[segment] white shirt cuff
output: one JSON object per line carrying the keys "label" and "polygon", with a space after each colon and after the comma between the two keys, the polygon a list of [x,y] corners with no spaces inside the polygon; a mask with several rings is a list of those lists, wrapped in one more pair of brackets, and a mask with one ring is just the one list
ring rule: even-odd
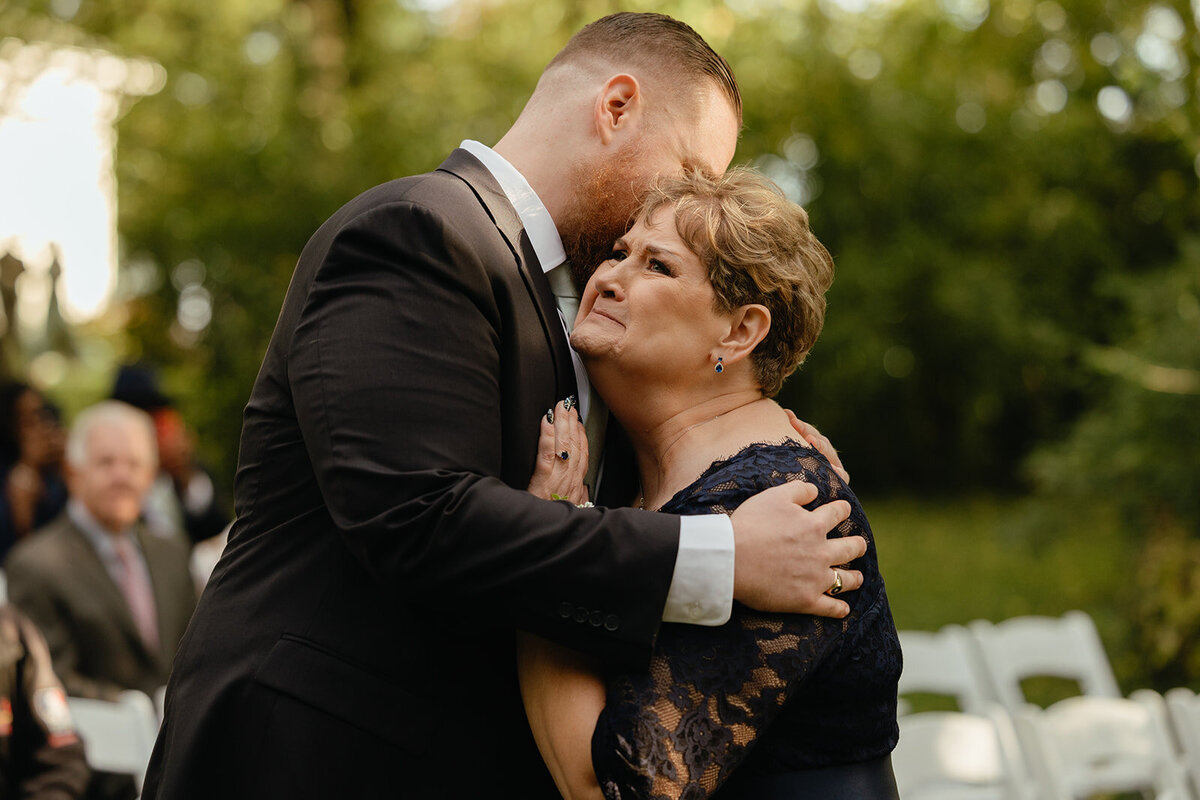
{"label": "white shirt cuff", "polygon": [[731,617],[734,577],[734,540],[732,524],[728,516],[720,514],[681,517],[679,549],[662,621],[714,626],[723,625]]}

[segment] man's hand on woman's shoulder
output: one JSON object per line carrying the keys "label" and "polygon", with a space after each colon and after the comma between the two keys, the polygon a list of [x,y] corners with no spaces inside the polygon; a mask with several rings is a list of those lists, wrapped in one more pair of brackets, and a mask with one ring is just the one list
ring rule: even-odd
{"label": "man's hand on woman's shoulder", "polygon": [[848,472],[843,465],[836,450],[828,438],[821,434],[816,427],[800,419],[789,409],[784,409],[793,427],[802,438],[816,449],[823,455],[845,483],[849,484],[850,480]]}
{"label": "man's hand on woman's shoulder", "polygon": [[817,497],[817,488],[805,482],[793,481],[770,488],[746,500],[732,515],[735,543],[734,599],[756,610],[783,613],[804,613],[841,619],[849,613],[849,605],[827,593],[836,586],[837,592],[857,590],[864,581],[859,571],[839,567],[865,555],[868,542],[860,536],[827,539],[827,534],[850,516],[850,504],[839,499],[810,511],[802,507]]}

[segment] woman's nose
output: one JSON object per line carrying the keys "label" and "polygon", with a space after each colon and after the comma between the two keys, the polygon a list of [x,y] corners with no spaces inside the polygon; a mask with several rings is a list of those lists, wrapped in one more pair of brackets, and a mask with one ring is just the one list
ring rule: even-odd
{"label": "woman's nose", "polygon": [[619,278],[621,272],[620,267],[622,262],[606,261],[596,272],[594,278],[596,291],[602,296],[609,297],[617,297],[621,292],[621,286]]}

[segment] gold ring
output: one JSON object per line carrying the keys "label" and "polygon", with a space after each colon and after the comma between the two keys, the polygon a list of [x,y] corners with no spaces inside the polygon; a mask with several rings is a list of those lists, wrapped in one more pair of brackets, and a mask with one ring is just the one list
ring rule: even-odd
{"label": "gold ring", "polygon": [[840,593],[843,589],[843,582],[839,571],[835,568],[833,569],[834,575],[834,580],[831,586],[826,593],[832,596]]}

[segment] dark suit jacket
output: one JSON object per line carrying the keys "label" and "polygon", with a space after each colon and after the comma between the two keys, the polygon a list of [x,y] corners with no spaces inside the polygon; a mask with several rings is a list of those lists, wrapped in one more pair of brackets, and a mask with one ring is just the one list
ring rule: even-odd
{"label": "dark suit jacket", "polygon": [[154,591],[161,647],[150,650],[139,634],[121,590],[109,574],[93,546],[65,513],[15,546],[5,562],[10,601],[33,621],[47,639],[55,669],[70,695],[111,699],[122,689],[136,689],[152,695],[167,679],[171,660],[196,604],[196,587],[189,570],[187,545],[181,540],[169,539],[138,530],[138,541],[148,566]]}
{"label": "dark suit jacket", "polygon": [[348,203],[319,229],[302,252],[245,415],[235,492],[237,520],[181,648],[168,691],[166,719],[148,774],[146,797],[555,797],[524,720],[515,678],[514,627],[529,629],[571,646],[631,664],[645,664],[657,632],[678,546],[678,519],[628,510],[581,509],[537,499],[523,491],[534,469],[538,418],[559,399],[576,391],[569,353],[550,291],[517,216],[497,183],[473,156],[458,150],[436,172],[382,184]]}

